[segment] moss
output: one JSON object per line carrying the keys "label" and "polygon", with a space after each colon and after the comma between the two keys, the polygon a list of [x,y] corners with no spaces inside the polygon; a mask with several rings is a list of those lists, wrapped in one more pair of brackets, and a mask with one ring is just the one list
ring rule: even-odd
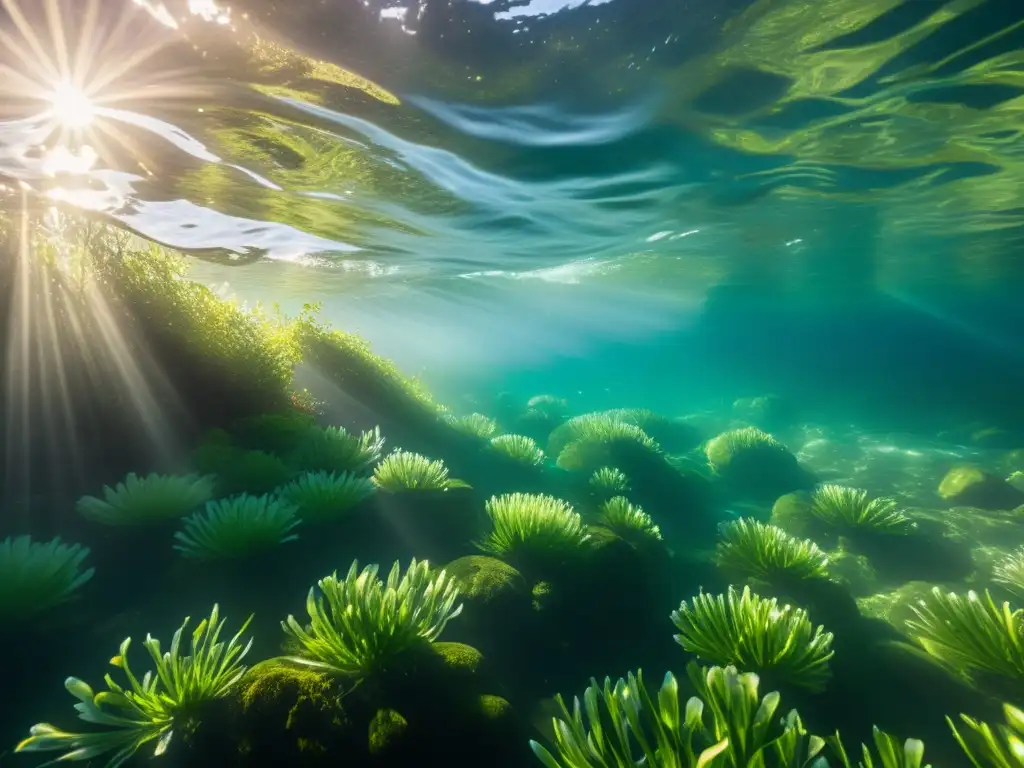
{"label": "moss", "polygon": [[251,414],[286,410],[290,407],[293,369],[299,358],[299,348],[286,322],[258,307],[249,311],[233,301],[222,299],[207,287],[187,279],[185,259],[159,247],[118,251],[96,250],[91,253],[91,266],[125,316],[125,326],[143,335],[148,352],[161,363],[165,373],[173,378],[175,391],[185,396],[191,410],[203,412],[203,424],[226,424]]}
{"label": "moss", "polygon": [[1024,493],[1009,485],[1005,480],[989,473],[974,465],[965,464],[952,468],[943,478],[938,487],[938,493],[945,500],[950,503],[992,510],[1011,509],[1024,502]]}
{"label": "moss", "polygon": [[853,595],[869,595],[876,592],[878,585],[878,576],[869,559],[865,555],[853,553],[842,547],[828,553],[829,559],[828,568],[829,576],[838,583],[846,585]]}
{"label": "moss", "polygon": [[478,697],[478,705],[479,711],[484,718],[490,721],[495,721],[504,720],[512,716],[513,712],[511,704],[505,699],[497,695],[485,694]]}
{"label": "moss", "polygon": [[780,494],[810,488],[814,483],[813,478],[801,468],[793,454],[783,445],[770,436],[754,428],[727,431],[711,439],[704,448],[709,464],[721,478],[737,491],[751,498],[777,498]]}
{"label": "moss", "polygon": [[368,343],[358,336],[330,328],[316,319],[315,315],[320,309],[319,305],[306,305],[294,324],[295,339],[302,353],[303,360],[325,376],[347,396],[380,414],[386,414],[393,419],[410,418],[420,423],[427,421],[438,423],[439,408],[429,393],[418,381],[402,374],[392,362],[373,353]]}
{"label": "moss", "polygon": [[[4,409],[17,408],[19,424],[47,423],[49,432],[61,435],[60,445],[33,439],[32,450],[20,449],[3,458],[11,473],[38,488],[43,477],[52,487],[59,474],[73,486],[67,495],[76,495],[80,483],[110,482],[129,472],[155,469],[207,429],[226,426],[252,414],[288,411],[292,406],[292,375],[300,351],[286,323],[270,312],[251,311],[188,279],[185,259],[128,234],[81,220],[68,219],[60,254],[51,236],[41,236],[34,220],[29,222],[31,258],[24,295],[14,295],[12,274],[23,251],[18,228],[9,228],[0,216],[0,276],[0,314],[7,318],[23,300],[50,308],[47,313],[26,313],[31,335],[44,334],[48,343],[24,359],[26,377],[51,377],[58,368],[70,386],[57,404],[50,388],[12,392],[0,414],[10,424],[13,416]],[[9,445],[22,445],[20,436],[12,435]]]}
{"label": "moss", "polygon": [[262,760],[281,764],[294,763],[300,754],[308,759],[311,755],[330,753],[346,738],[350,719],[343,705],[343,692],[330,674],[292,667],[274,659],[257,665],[248,672],[236,693],[244,723],[244,732],[240,738],[240,749],[258,764]]}
{"label": "moss", "polygon": [[374,756],[395,750],[398,744],[408,732],[409,725],[407,720],[396,710],[388,708],[382,708],[376,712],[369,725],[368,734],[369,751]]}
{"label": "moss", "polygon": [[554,599],[552,585],[546,581],[541,581],[534,584],[531,590],[533,610],[540,612],[544,610],[551,604]]}
{"label": "moss", "polygon": [[890,591],[878,593],[865,597],[857,599],[857,605],[865,616],[886,621],[900,632],[905,632],[905,621],[916,618],[911,607],[929,594],[935,583],[920,581],[912,581]]}
{"label": "moss", "polygon": [[770,522],[782,528],[794,536],[805,537],[810,537],[819,532],[821,526],[815,523],[815,519],[810,510],[812,504],[811,495],[804,491],[797,491],[780,496],[772,506]]}
{"label": "moss", "polygon": [[455,642],[434,642],[430,647],[432,651],[447,670],[464,675],[472,675],[476,674],[483,660],[483,654],[475,648],[466,644]]}
{"label": "moss", "polygon": [[340,724],[343,720],[343,711],[340,692],[333,677],[326,673],[293,667],[271,661],[258,665],[249,671],[246,680],[241,688],[240,701],[244,712],[255,715],[277,707],[283,702],[289,704],[285,727],[292,728],[301,709],[308,706],[329,714],[333,723]]}
{"label": "moss", "polygon": [[445,569],[457,583],[462,598],[475,603],[488,604],[513,596],[525,594],[527,584],[521,573],[510,565],[493,557],[473,555],[457,559],[446,565]]}

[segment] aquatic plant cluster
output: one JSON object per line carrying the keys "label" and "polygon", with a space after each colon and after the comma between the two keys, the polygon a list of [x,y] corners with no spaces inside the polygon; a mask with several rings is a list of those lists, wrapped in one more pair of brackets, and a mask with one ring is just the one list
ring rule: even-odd
{"label": "aquatic plant cluster", "polygon": [[[83,677],[65,679],[83,728],[36,723],[14,751],[58,753],[57,760],[116,766],[149,754],[188,765],[348,765],[743,766],[921,766],[926,740],[944,765],[1024,766],[1024,610],[1010,603],[1024,593],[1024,548],[992,554],[984,570],[935,553],[958,552],[956,540],[905,501],[818,478],[775,436],[733,417],[709,434],[694,420],[628,408],[572,415],[568,402],[548,395],[483,413],[453,414],[356,338],[316,322],[314,307],[291,321],[244,312],[192,285],[159,294],[158,286],[177,268],[153,251],[106,267],[128,306],[160,294],[159,313],[188,316],[196,335],[175,339],[176,355],[206,360],[236,343],[250,346],[224,378],[242,381],[245,366],[282,356],[312,366],[333,386],[313,398],[274,374],[249,387],[250,412],[209,420],[179,473],[141,466],[79,498],[75,513],[98,540],[116,542],[102,558],[84,545],[20,535],[0,543],[0,616],[5,627],[44,626],[70,604],[108,599],[89,592],[112,569],[112,582],[152,582],[174,573],[176,593],[216,593],[256,609],[228,639],[219,601],[190,634],[184,619],[165,652],[157,638],[145,637],[152,667],[139,677],[129,663],[130,637],[123,640],[98,693]],[[1021,515],[1003,502],[1016,497],[993,474],[955,466],[939,485],[939,496],[1017,526]],[[686,670],[682,681],[669,671],[653,690],[638,668],[619,679],[592,680],[580,698],[540,701],[590,675],[588,665],[641,664]],[[276,608],[297,603],[299,578],[308,586],[304,616]],[[329,399],[334,390],[361,405],[359,418]],[[447,631],[473,643],[441,641]],[[116,560],[141,549],[143,561]],[[871,612],[888,598],[886,616]],[[277,353],[252,353],[262,343]]]}

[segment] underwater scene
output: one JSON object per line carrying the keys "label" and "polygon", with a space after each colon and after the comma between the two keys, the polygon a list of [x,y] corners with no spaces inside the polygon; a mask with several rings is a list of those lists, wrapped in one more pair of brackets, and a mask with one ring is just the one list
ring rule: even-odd
{"label": "underwater scene", "polygon": [[0,0],[0,690],[0,768],[57,764],[178,768],[475,766],[521,768],[1024,768],[1024,2],[1004,0]]}

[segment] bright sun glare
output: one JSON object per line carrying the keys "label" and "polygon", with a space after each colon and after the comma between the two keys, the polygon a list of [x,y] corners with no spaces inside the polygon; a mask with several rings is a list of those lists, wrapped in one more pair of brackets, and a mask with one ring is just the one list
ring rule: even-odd
{"label": "bright sun glare", "polygon": [[61,126],[71,129],[83,129],[91,123],[95,115],[94,105],[84,91],[71,83],[63,82],[55,87],[49,98],[52,116]]}

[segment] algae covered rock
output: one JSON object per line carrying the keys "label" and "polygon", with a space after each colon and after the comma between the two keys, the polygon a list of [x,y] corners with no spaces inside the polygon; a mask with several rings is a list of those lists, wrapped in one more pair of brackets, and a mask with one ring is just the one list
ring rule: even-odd
{"label": "algae covered rock", "polygon": [[939,495],[946,501],[956,505],[970,506],[990,510],[1011,509],[1024,502],[1024,492],[1018,490],[1001,478],[973,465],[966,464],[955,467],[947,472],[938,488]]}
{"label": "algae covered rock", "polygon": [[448,672],[466,676],[471,676],[476,674],[483,660],[483,654],[475,648],[467,644],[455,642],[435,642],[430,645],[431,651],[435,656],[439,664]]}
{"label": "algae covered rock", "polygon": [[409,723],[400,713],[393,709],[387,708],[381,708],[371,720],[368,731],[368,742],[370,754],[376,757],[392,753],[401,748],[401,744],[409,729]]}
{"label": "algae covered rock", "polygon": [[845,585],[853,595],[867,595],[872,594],[876,591],[878,582],[878,575],[869,558],[864,555],[851,552],[843,545],[828,553],[828,571],[830,578],[839,583]]}
{"label": "algae covered rock", "polygon": [[865,616],[885,621],[901,632],[906,632],[906,621],[916,619],[912,607],[929,595],[936,584],[923,581],[911,581],[893,590],[878,593],[857,599],[857,605]]}
{"label": "algae covered rock", "polygon": [[771,511],[770,522],[795,536],[804,537],[810,536],[819,528],[814,523],[815,519],[811,513],[812,501],[812,495],[804,490],[781,495],[773,505]]}
{"label": "algae covered rock", "polygon": [[722,433],[708,442],[704,448],[708,463],[717,474],[739,492],[757,498],[773,498],[785,493],[809,488],[814,485],[814,480],[799,464],[795,456],[781,443],[770,435],[754,427],[748,427]]}
{"label": "algae covered rock", "polygon": [[529,590],[525,579],[516,568],[494,557],[474,555],[459,558],[447,564],[444,569],[454,579],[460,590],[460,596],[466,603],[484,605],[528,599]]}
{"label": "algae covered rock", "polygon": [[258,665],[249,671],[239,687],[237,696],[243,729],[239,739],[239,751],[244,764],[328,765],[330,753],[343,754],[352,748],[351,720],[343,704],[344,693],[336,678],[330,674],[294,667],[278,661],[269,661]]}

